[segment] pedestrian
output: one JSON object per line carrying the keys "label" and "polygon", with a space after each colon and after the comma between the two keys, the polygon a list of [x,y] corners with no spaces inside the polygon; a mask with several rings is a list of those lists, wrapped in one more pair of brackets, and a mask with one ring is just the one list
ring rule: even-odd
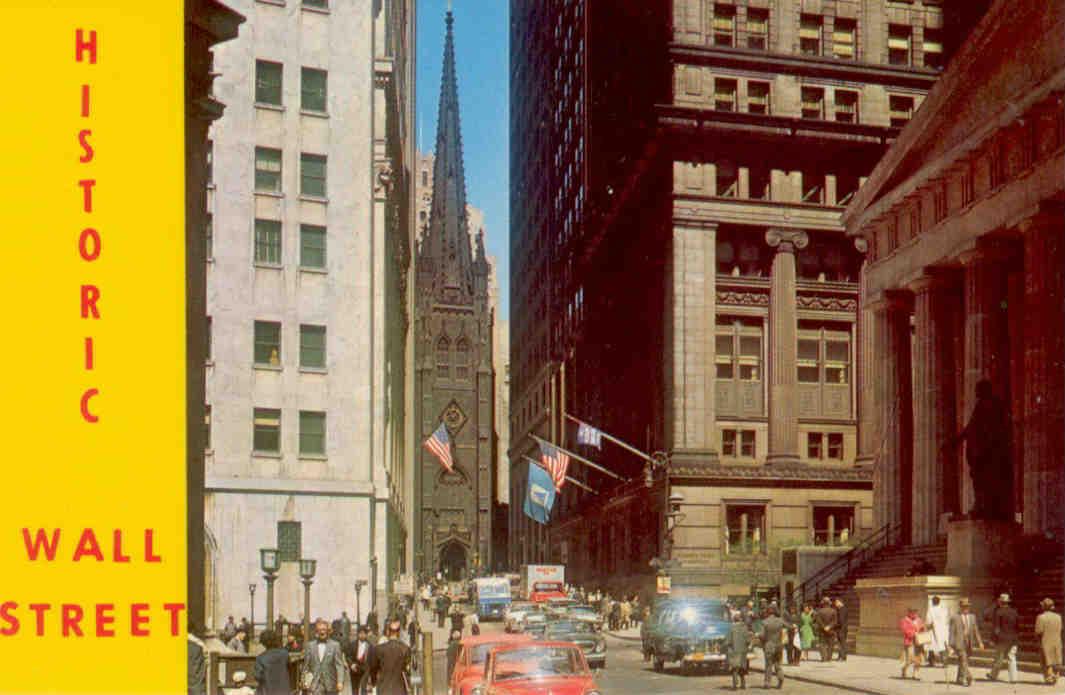
{"label": "pedestrian", "polygon": [[448,599],[442,592],[437,596],[436,603],[436,608],[438,627],[443,629],[448,609]]}
{"label": "pedestrian", "polygon": [[992,637],[995,643],[995,656],[993,664],[987,675],[988,680],[995,681],[1004,662],[1006,663],[1009,682],[1014,684],[1018,679],[1017,654],[1019,646],[1019,615],[1010,603],[1010,596],[1004,593],[999,596],[998,607],[992,627]]}
{"label": "pedestrian", "polygon": [[809,658],[809,650],[813,647],[815,639],[814,622],[814,613],[811,605],[808,603],[804,605],[802,613],[800,616],[800,625],[799,629],[801,652],[800,663],[802,658]]}
{"label": "pedestrian", "polygon": [[798,655],[800,651],[798,634],[798,619],[794,612],[793,604],[789,604],[782,609],[781,617],[787,628],[786,642],[784,646],[784,652],[788,665],[796,665],[798,662]]}
{"label": "pedestrian", "polygon": [[1062,670],[1062,616],[1054,611],[1055,605],[1052,599],[1046,597],[1040,604],[1041,612],[1037,617],[1034,628],[1035,635],[1040,639],[1040,653],[1041,669],[1046,683],[1051,685],[1055,684],[1058,676]]}
{"label": "pedestrian", "polygon": [[369,640],[369,634],[365,625],[358,626],[356,639],[349,649],[347,656],[349,661],[353,687],[356,693],[361,693],[364,685],[364,680],[368,679],[369,669],[372,654],[375,647]]}
{"label": "pedestrian", "polygon": [[479,618],[477,611],[475,609],[465,617],[465,625],[469,627],[471,635],[480,635]]}
{"label": "pedestrian", "polygon": [[250,636],[253,630],[250,621],[245,617],[243,617],[238,627],[238,630],[242,630],[244,635],[243,639],[244,647],[244,653],[247,653],[250,646]]}
{"label": "pedestrian", "polygon": [[452,630],[449,637],[446,655],[447,661],[446,679],[449,684],[453,675],[454,669],[461,651],[461,633],[456,630]]}
{"label": "pedestrian", "polygon": [[917,642],[917,635],[925,630],[924,622],[919,616],[916,608],[911,607],[907,610],[907,614],[900,620],[900,627],[903,637],[903,648],[901,658],[901,676],[904,680],[907,676],[907,671],[912,665],[912,676],[914,680],[919,680],[918,674],[921,664],[921,657],[920,648]]}
{"label": "pedestrian", "polygon": [[352,623],[346,611],[342,611],[342,615],[340,619],[340,625],[341,645],[345,646],[351,641],[351,633]]}
{"label": "pedestrian", "polygon": [[254,690],[246,684],[247,676],[246,672],[242,670],[238,670],[232,673],[233,687],[222,688],[223,695],[256,695]]}
{"label": "pedestrian", "polygon": [[187,695],[207,695],[207,680],[206,647],[199,634],[197,627],[189,624],[187,632]]}
{"label": "pedestrian", "polygon": [[281,647],[281,635],[273,630],[265,629],[258,639],[266,650],[257,656],[255,660],[254,673],[257,686],[257,695],[290,695],[292,691],[288,668],[289,660],[288,651]]}
{"label": "pedestrian", "polygon": [[243,627],[238,627],[234,636],[230,639],[226,645],[228,649],[240,654],[247,654],[248,652],[245,642],[246,634]]}
{"label": "pedestrian", "polygon": [[753,631],[753,624],[756,618],[755,613],[754,605],[753,601],[749,600],[746,603],[742,613],[744,621],[748,629]]}
{"label": "pedestrian", "polygon": [[925,647],[929,667],[937,664],[946,667],[945,656],[949,634],[949,614],[945,605],[943,605],[939,596],[933,596],[925,618],[926,627],[931,631],[931,640]]}
{"label": "pedestrian", "polygon": [[976,618],[971,612],[971,607],[969,599],[963,597],[959,602],[959,612],[950,617],[949,626],[948,649],[957,655],[959,663],[956,683],[971,686],[972,678],[969,668],[969,659],[973,650],[977,646],[983,650],[984,645]]}
{"label": "pedestrian", "polygon": [[620,629],[628,629],[631,624],[632,607],[628,599],[623,599],[620,605]]}
{"label": "pedestrian", "polygon": [[465,617],[459,605],[455,604],[452,609],[450,617],[452,630],[458,630],[461,634],[464,628]]}
{"label": "pedestrian", "polygon": [[750,648],[751,634],[742,620],[740,615],[736,614],[733,618],[725,642],[728,663],[732,678],[732,690],[746,689],[746,676],[748,672],[748,653]]}
{"label": "pedestrian", "polygon": [[237,632],[237,627],[234,620],[234,616],[230,615],[227,620],[221,632],[221,638],[224,642],[228,643]]}
{"label": "pedestrian", "polygon": [[372,680],[376,688],[376,695],[409,695],[410,691],[408,673],[411,660],[411,649],[399,639],[401,628],[398,621],[392,621],[387,626],[386,633],[387,641],[372,651],[370,670]]}
{"label": "pedestrian", "polygon": [[814,623],[817,633],[822,661],[830,661],[834,650],[833,645],[838,625],[838,617],[829,597],[823,597],[821,607],[814,613]]}
{"label": "pedestrian", "polygon": [[781,669],[781,662],[783,654],[783,646],[786,639],[787,631],[785,623],[777,614],[777,608],[774,604],[766,608],[766,613],[762,623],[760,636],[764,655],[764,689],[770,688],[771,675],[775,675],[777,679],[777,688],[781,690],[783,683],[783,677]]}
{"label": "pedestrian", "polygon": [[420,625],[417,620],[411,620],[408,626],[408,643],[412,650],[417,650],[418,646],[417,638],[421,631]]}
{"label": "pedestrian", "polygon": [[837,634],[838,649],[840,661],[847,661],[847,655],[848,617],[848,608],[838,596],[833,603],[837,614],[837,623],[838,627]]}
{"label": "pedestrian", "polygon": [[315,623],[315,638],[306,643],[303,654],[301,681],[302,688],[314,695],[323,695],[340,692],[344,686],[344,680],[348,667],[339,644],[330,638],[330,624],[324,619],[319,618]]}

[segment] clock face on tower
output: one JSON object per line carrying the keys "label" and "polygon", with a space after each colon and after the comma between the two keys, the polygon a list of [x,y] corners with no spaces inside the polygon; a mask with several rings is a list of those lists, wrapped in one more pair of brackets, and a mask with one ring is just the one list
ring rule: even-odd
{"label": "clock face on tower", "polygon": [[442,419],[448,429],[450,434],[454,435],[464,426],[467,421],[467,417],[456,401],[452,400],[442,413]]}

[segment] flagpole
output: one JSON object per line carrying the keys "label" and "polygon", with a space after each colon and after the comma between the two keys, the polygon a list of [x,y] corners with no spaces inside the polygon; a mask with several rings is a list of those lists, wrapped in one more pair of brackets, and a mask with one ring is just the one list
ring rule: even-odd
{"label": "flagpole", "polygon": [[541,443],[553,446],[564,452],[572,458],[617,480],[624,482],[626,479],[609,470],[582,457],[562,447],[547,441],[535,435],[530,433],[529,436]]}
{"label": "flagpole", "polygon": [[[582,483],[567,475],[565,478],[566,481],[571,483],[582,489],[594,494],[599,494],[596,490]],[[531,464],[538,466],[543,469],[543,465],[526,455],[522,457]]]}
{"label": "flagpole", "polygon": [[[602,436],[634,454],[649,462],[653,465],[657,465],[658,462],[650,456],[631,445],[597,428],[593,428],[601,433]],[[564,413],[566,417],[580,425],[585,425],[589,427],[594,427],[568,413]]]}

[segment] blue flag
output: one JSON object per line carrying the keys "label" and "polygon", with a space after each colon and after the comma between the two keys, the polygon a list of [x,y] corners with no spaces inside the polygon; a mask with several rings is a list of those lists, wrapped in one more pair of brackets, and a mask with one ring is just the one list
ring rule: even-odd
{"label": "blue flag", "polygon": [[555,497],[555,486],[550,474],[538,465],[528,464],[528,488],[523,507],[524,513],[534,520],[545,525],[549,520]]}

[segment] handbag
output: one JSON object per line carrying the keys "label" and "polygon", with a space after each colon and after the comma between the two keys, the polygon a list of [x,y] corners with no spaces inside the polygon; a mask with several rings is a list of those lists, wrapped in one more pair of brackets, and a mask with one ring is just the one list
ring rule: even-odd
{"label": "handbag", "polygon": [[933,638],[931,632],[927,631],[916,632],[915,636],[914,641],[917,646],[922,647],[929,645],[932,641]]}

